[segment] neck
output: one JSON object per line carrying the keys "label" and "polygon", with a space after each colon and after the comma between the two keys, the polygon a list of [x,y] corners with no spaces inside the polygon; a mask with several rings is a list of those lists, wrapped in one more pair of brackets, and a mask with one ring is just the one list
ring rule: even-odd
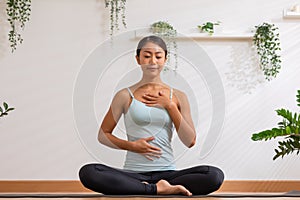
{"label": "neck", "polygon": [[159,76],[157,77],[147,77],[143,76],[143,77],[139,82],[139,84],[143,85],[151,83],[159,84],[163,84],[163,83],[160,77]]}

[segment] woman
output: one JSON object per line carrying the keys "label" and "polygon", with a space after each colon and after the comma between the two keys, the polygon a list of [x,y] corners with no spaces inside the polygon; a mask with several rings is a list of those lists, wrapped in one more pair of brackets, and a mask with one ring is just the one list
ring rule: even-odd
{"label": "woman", "polygon": [[[128,88],[125,88],[117,92],[113,99],[110,107],[101,125],[98,136],[99,142],[110,147],[127,151],[124,169],[117,169],[101,164],[89,164],[82,167],[79,173],[80,179],[83,185],[91,190],[105,194],[114,195],[149,195],[180,194],[188,196],[193,195],[204,195],[216,191],[222,184],[224,177],[223,172],[218,168],[211,166],[198,166],[181,170],[176,170],[174,162],[171,140],[174,126],[179,137],[183,144],[190,148],[195,144],[196,136],[194,125],[191,117],[189,103],[185,94],[181,91],[174,89],[162,82],[160,75],[167,58],[167,48],[165,43],[160,37],[154,36],[149,36],[142,39],[139,43],[136,52],[136,59],[143,73],[141,80]],[[124,119],[128,141],[117,137],[112,134],[122,114],[124,114]]]}

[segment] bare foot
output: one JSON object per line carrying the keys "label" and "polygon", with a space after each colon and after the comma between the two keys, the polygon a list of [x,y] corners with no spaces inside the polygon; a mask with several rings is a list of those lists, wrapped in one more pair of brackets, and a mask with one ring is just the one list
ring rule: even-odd
{"label": "bare foot", "polygon": [[181,185],[174,185],[168,184],[170,183],[165,180],[161,180],[156,184],[157,188],[157,194],[165,195],[170,194],[180,194],[188,196],[190,196],[193,194],[183,186]]}

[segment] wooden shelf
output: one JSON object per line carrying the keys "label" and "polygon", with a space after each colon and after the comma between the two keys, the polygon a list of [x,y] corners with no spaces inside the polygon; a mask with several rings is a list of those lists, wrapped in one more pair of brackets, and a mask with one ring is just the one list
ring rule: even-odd
{"label": "wooden shelf", "polygon": [[[189,39],[204,41],[252,41],[253,37],[253,34],[249,33],[238,34],[232,33],[216,33],[212,35],[210,35],[206,33],[185,33],[183,34],[178,34],[178,36],[176,38],[180,40]],[[135,31],[134,35],[136,39],[140,39],[145,36],[151,34],[151,32],[139,32]]]}
{"label": "wooden shelf", "polygon": [[250,33],[244,34],[225,34],[218,33],[211,35],[199,33],[195,33],[191,34],[188,34],[185,36],[193,39],[196,40],[238,40],[236,41],[245,40],[252,40],[253,38],[253,34],[248,34]]}
{"label": "wooden shelf", "polygon": [[290,11],[286,9],[284,10],[283,11],[283,18],[286,19],[300,19],[300,12],[296,12]]}

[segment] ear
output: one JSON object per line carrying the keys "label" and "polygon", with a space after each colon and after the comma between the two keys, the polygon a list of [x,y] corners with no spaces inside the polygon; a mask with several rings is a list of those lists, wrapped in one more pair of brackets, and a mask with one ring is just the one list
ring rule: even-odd
{"label": "ear", "polygon": [[140,59],[138,55],[135,56],[135,57],[138,64],[140,65]]}

